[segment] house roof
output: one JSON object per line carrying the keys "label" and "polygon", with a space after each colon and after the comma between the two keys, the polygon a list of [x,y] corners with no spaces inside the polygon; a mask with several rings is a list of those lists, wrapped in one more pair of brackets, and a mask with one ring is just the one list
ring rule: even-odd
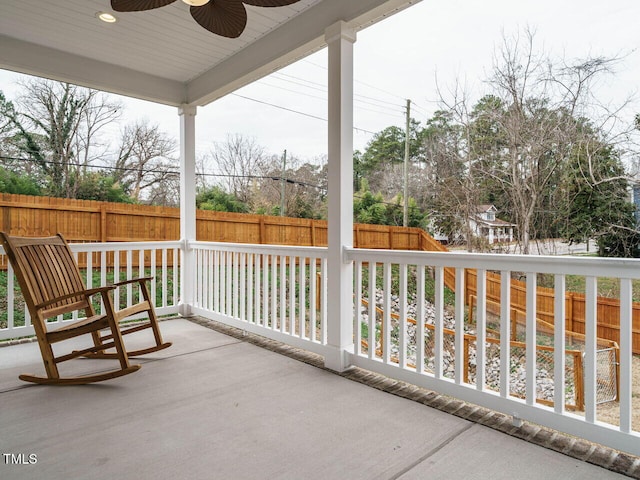
{"label": "house roof", "polygon": [[496,212],[499,210],[492,204],[488,204],[484,205],[477,205],[476,208],[476,212],[480,213],[484,213],[490,211]]}
{"label": "house roof", "polygon": [[476,215],[473,215],[473,221],[479,224],[491,227],[514,227],[517,225],[498,219],[490,220],[484,219],[481,215],[488,212],[497,213],[498,209],[492,204],[485,204],[481,205],[477,205],[475,208]]}
{"label": "house roof", "polygon": [[[144,12],[118,13],[112,11],[109,0],[1,0],[0,5],[0,68],[70,83],[169,105],[205,105],[231,92],[323,47],[325,29],[341,19],[357,31],[421,0],[302,0],[288,6],[273,8],[260,8],[247,5],[248,17],[247,27],[238,39],[228,39],[215,35],[202,28],[193,20],[185,3],[178,1],[164,7]],[[97,12],[113,12],[119,21],[108,24],[97,19]]]}
{"label": "house roof", "polygon": [[498,219],[491,221],[482,218],[478,216],[477,216],[473,219],[476,223],[492,227],[514,227],[517,225]]}

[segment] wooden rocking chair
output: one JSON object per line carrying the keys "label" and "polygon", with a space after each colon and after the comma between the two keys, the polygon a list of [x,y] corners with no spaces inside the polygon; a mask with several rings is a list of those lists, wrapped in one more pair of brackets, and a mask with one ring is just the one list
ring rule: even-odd
{"label": "wooden rocking chair", "polygon": [[[44,238],[32,238],[16,237],[0,232],[0,236],[7,255],[13,267],[30,314],[43,359],[47,377],[25,374],[18,376],[21,380],[43,384],[75,385],[102,381],[135,372],[139,369],[140,365],[131,365],[121,335],[146,328],[153,328],[156,345],[130,353],[137,355],[165,348],[172,344],[162,342],[155,314],[144,279],[131,280],[108,286],[86,289],[76,261],[67,243],[61,235]],[[93,375],[61,378],[56,364],[81,356],[118,359],[121,369]],[[138,304],[118,312],[115,308],[110,293],[121,284],[140,282],[144,300]],[[94,346],[55,357],[52,344],[86,334],[92,334]],[[47,318],[83,310],[86,318],[51,331],[47,327]],[[119,322],[132,314],[148,311],[149,319],[147,323],[132,327],[125,331],[120,330]],[[91,296],[101,294],[105,310],[105,314],[96,314],[91,302]],[[115,348],[115,353],[106,351]],[[100,332],[106,330],[106,335]]]}

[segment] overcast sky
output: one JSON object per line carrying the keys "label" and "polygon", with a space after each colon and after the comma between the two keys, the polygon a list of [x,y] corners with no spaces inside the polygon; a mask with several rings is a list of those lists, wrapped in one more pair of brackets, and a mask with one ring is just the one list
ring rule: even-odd
{"label": "overcast sky", "polygon": [[[363,150],[373,134],[391,125],[404,126],[405,99],[412,99],[412,116],[423,123],[437,107],[436,76],[440,87],[448,87],[461,78],[474,91],[479,92],[492,64],[492,58],[503,32],[511,36],[529,26],[535,29],[538,44],[551,55],[573,58],[602,55],[623,57],[614,75],[600,88],[605,101],[620,102],[640,88],[640,27],[640,0],[538,0],[534,1],[504,0],[457,0],[423,1],[359,33],[355,47],[355,69],[354,148]],[[223,142],[228,134],[241,134],[254,139],[270,153],[281,154],[283,150],[307,161],[326,154],[327,117],[326,100],[327,54],[324,50],[198,110],[197,121],[197,152],[202,155],[212,148],[213,142]],[[126,120],[149,119],[175,138],[179,137],[179,122],[176,109],[123,98],[126,106]],[[10,100],[17,91],[15,84],[20,75],[0,70],[0,88]]]}

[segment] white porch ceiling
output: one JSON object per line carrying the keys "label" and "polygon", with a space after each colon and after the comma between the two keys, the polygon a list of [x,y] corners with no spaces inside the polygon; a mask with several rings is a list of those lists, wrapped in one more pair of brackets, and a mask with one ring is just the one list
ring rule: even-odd
{"label": "white porch ceiling", "polygon": [[[0,0],[0,68],[76,84],[164,104],[176,106],[184,104],[202,106],[323,47],[325,28],[341,20],[358,30],[421,0],[303,0],[289,6],[274,8],[248,7],[248,27],[238,39],[228,39],[212,34],[198,25],[189,14],[188,6],[181,1],[152,11],[124,13],[112,12],[109,0]],[[109,25],[97,19],[96,13],[102,11],[114,13],[119,20]]]}

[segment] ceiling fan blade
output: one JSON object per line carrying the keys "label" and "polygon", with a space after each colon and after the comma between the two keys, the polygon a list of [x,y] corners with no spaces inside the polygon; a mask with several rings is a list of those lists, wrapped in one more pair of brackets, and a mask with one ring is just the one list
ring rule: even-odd
{"label": "ceiling fan blade", "polygon": [[162,7],[171,4],[177,0],[111,0],[111,6],[114,11],[123,12],[143,11]]}
{"label": "ceiling fan blade", "polygon": [[247,13],[245,8],[240,0],[215,0],[199,7],[190,7],[191,14],[198,24],[215,34],[229,38],[237,38],[244,31],[247,21]]}
{"label": "ceiling fan blade", "polygon": [[301,0],[243,0],[244,4],[260,7],[275,7],[284,6],[299,2]]}

